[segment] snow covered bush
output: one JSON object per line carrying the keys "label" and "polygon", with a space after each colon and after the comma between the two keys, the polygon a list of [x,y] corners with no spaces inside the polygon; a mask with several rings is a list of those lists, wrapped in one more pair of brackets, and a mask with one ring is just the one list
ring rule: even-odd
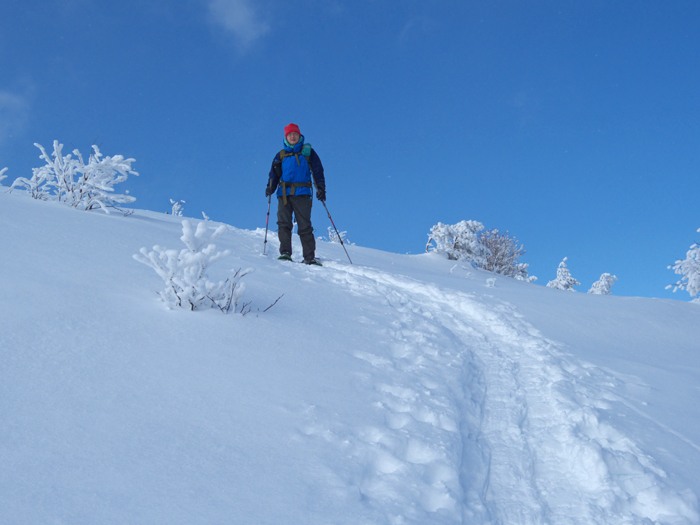
{"label": "snow covered bush", "polygon": [[[232,277],[217,283],[208,280],[206,270],[213,263],[229,255],[229,250],[217,252],[213,241],[225,231],[226,227],[222,225],[210,233],[205,221],[199,222],[195,231],[188,220],[183,220],[183,234],[180,238],[187,247],[179,251],[155,245],[150,253],[146,248],[140,248],[140,254],[134,254],[134,259],[153,268],[166,284],[166,288],[158,294],[170,308],[181,307],[193,310],[204,308],[218,307],[222,312],[236,311],[241,300],[245,287],[244,283],[239,282],[241,278],[250,273],[253,269],[248,269],[242,272],[238,269]],[[243,304],[240,309],[240,313],[246,313],[245,308],[249,305]]]}
{"label": "snow covered bush", "polygon": [[3,174],[9,169],[7,168],[2,168],[4,169],[0,170],[0,182],[6,178],[7,178],[7,176]]}
{"label": "snow covered bush", "polygon": [[45,200],[54,199],[79,209],[88,210],[100,208],[109,214],[109,208],[119,209],[115,204],[131,203],[136,199],[126,194],[122,195],[114,193],[114,185],[126,181],[129,175],[139,175],[130,168],[135,159],[126,159],[121,155],[103,157],[98,146],[93,145],[87,165],[77,148],[67,156],[62,155],[63,145],[54,140],[54,151],[50,156],[40,144],[34,144],[41,152],[40,158],[46,162],[45,166],[33,169],[32,179],[20,177],[14,181],[11,188],[24,187],[33,198]]}
{"label": "snow covered bush", "polygon": [[518,241],[508,235],[508,232],[502,233],[497,229],[492,229],[481,232],[478,237],[479,243],[486,247],[487,251],[485,256],[486,262],[481,268],[502,275],[529,282],[537,281],[537,277],[532,276],[528,277],[528,270],[529,264],[522,263],[518,263],[518,259],[526,253],[522,245],[518,246]]}
{"label": "snow covered bush", "polygon": [[565,262],[569,258],[565,257],[559,265],[557,272],[557,278],[547,284],[547,287],[575,292],[575,291],[572,287],[581,283],[571,276]]}
{"label": "snow covered bush", "polygon": [[332,227],[328,227],[328,238],[331,243],[337,243],[341,244],[352,245],[347,238],[347,232],[345,231],[339,232],[339,235]]}
{"label": "snow covered bush", "polygon": [[170,202],[172,206],[172,208],[171,212],[173,216],[182,216],[182,215],[184,208],[185,201],[183,200],[173,201],[175,200],[170,199]]}
{"label": "snow covered bush", "polygon": [[[440,222],[431,228],[425,252],[432,251],[439,253],[446,253],[449,260],[461,260],[469,262],[478,267],[482,267],[487,263],[488,248],[479,242],[477,233],[484,229],[483,224],[477,221],[469,220],[464,220],[454,225],[446,225]],[[435,246],[431,247],[432,242]]]}
{"label": "snow covered bush", "polygon": [[673,285],[666,286],[666,289],[673,287],[674,294],[678,289],[688,291],[694,302],[700,302],[700,244],[695,243],[689,249],[684,260],[677,260],[674,265],[667,267],[674,270],[676,274],[682,275],[682,278]]}
{"label": "snow covered bush", "polygon": [[598,281],[594,283],[588,292],[589,294],[610,295],[611,293],[611,288],[614,283],[619,278],[609,273],[603,273]]}
{"label": "snow covered bush", "polygon": [[32,198],[42,200],[48,200],[50,196],[48,181],[47,176],[48,175],[47,171],[39,168],[34,168],[32,177],[29,179],[22,177],[17,178],[9,188],[13,189],[22,185]]}

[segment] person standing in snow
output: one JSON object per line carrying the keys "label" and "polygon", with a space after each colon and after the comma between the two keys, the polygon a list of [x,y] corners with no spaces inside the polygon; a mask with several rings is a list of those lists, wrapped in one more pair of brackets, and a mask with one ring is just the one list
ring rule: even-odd
{"label": "person standing in snow", "polygon": [[267,198],[277,190],[278,210],[277,217],[280,260],[292,260],[292,240],[293,214],[296,220],[303,251],[303,263],[321,265],[315,258],[315,241],[311,220],[313,186],[315,182],[316,196],[322,202],[326,200],[324,171],[319,157],[309,144],[305,144],[298,126],[292,123],[284,128],[285,137],[282,150],[274,157],[265,194]]}

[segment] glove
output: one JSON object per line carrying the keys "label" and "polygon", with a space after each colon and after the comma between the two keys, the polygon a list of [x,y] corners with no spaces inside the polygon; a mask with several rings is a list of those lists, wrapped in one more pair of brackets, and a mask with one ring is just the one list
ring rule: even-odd
{"label": "glove", "polygon": [[265,192],[265,197],[267,197],[271,196],[274,191],[270,186],[267,186]]}
{"label": "glove", "polygon": [[318,200],[324,202],[326,199],[326,193],[325,188],[321,187],[317,188],[316,196]]}

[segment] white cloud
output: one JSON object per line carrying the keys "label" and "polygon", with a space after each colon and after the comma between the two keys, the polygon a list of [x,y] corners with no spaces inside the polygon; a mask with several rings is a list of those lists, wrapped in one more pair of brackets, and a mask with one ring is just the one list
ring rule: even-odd
{"label": "white cloud", "polygon": [[0,144],[13,135],[17,135],[23,133],[28,123],[29,115],[29,103],[27,98],[21,95],[7,91],[0,90]]}
{"label": "white cloud", "polygon": [[254,41],[266,34],[269,30],[269,25],[261,19],[256,12],[250,0],[210,0],[208,4],[209,13],[214,23],[222,27],[227,31],[233,34],[242,46],[246,47]]}

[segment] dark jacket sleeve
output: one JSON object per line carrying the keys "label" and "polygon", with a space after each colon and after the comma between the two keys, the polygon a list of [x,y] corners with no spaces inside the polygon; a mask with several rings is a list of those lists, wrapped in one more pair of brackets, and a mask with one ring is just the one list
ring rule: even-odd
{"label": "dark jacket sleeve", "polygon": [[309,157],[311,164],[311,168],[316,186],[321,189],[325,189],[326,185],[325,183],[324,170],[321,161],[319,157],[312,147],[311,152]]}
{"label": "dark jacket sleeve", "polygon": [[270,187],[271,191],[275,191],[278,185],[282,175],[280,155],[279,151],[274,158],[272,164],[269,174],[268,187]]}

